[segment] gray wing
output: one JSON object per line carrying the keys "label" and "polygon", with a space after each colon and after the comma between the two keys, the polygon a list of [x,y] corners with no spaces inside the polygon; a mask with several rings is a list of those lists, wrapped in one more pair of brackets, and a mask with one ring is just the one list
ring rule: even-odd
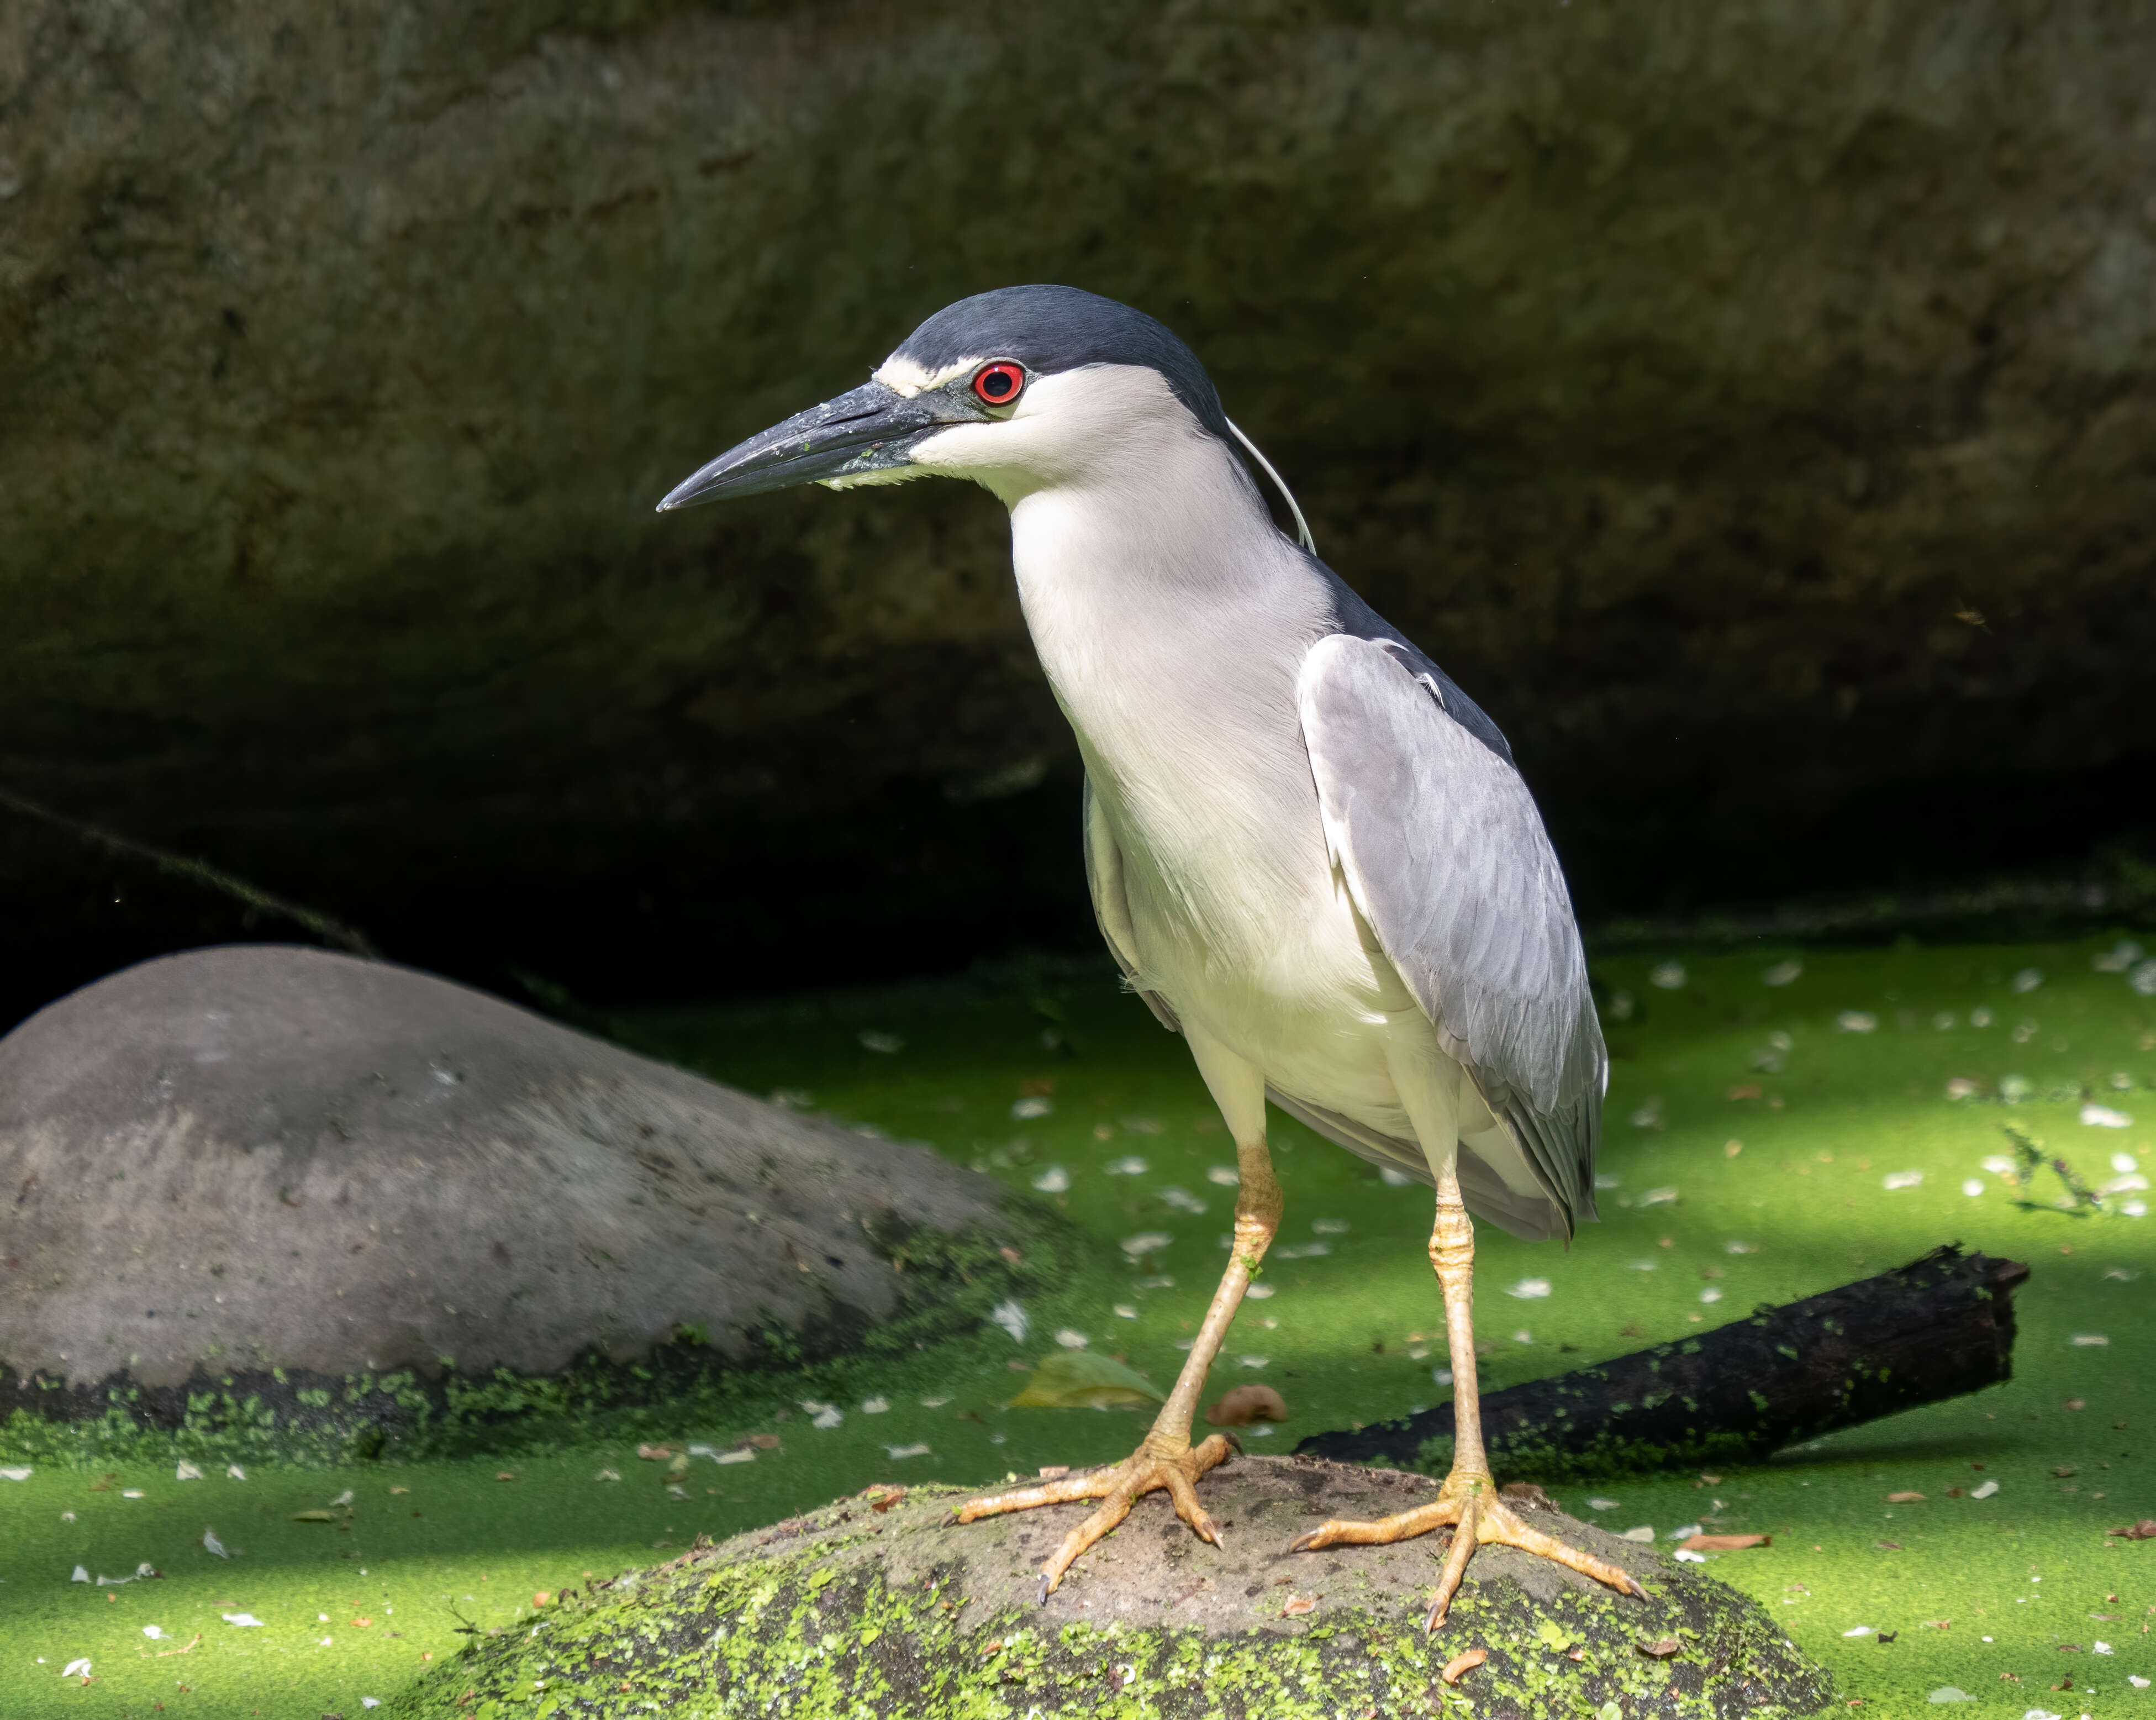
{"label": "gray wing", "polygon": [[1122,852],[1095,797],[1089,774],[1085,780],[1082,809],[1082,829],[1088,888],[1100,930],[1129,988],[1137,993],[1163,1026],[1172,1032],[1179,1032],[1179,1023],[1165,998],[1141,983],[1136,954],[1136,939],[1125,888]]}
{"label": "gray wing", "polygon": [[1608,1063],[1563,876],[1529,790],[1514,767],[1447,713],[1439,686],[1394,643],[1337,634],[1321,639],[1307,655],[1297,685],[1301,715],[1329,847],[1358,906],[1451,1055],[1466,1067],[1495,1115],[1514,1137],[1549,1198],[1568,1218],[1594,1216],[1591,1183]]}

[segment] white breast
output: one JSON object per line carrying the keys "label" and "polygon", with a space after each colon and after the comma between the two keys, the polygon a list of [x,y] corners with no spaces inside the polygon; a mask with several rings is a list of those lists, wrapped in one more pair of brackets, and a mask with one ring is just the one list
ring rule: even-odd
{"label": "white breast", "polygon": [[1414,1032],[1429,1029],[1391,966],[1366,940],[1328,858],[1296,706],[1295,681],[1306,651],[1330,629],[1326,590],[1291,547],[1251,509],[1224,449],[1208,440],[1156,455],[1179,463],[1140,486],[1059,485],[1024,496],[1013,506],[1014,558],[1024,613],[1046,673],[1078,737],[1101,807],[1121,850],[1136,950],[1145,983],[1265,1071],[1276,1086],[1375,1123],[1403,1124],[1383,1064],[1383,1038],[1402,1014]]}

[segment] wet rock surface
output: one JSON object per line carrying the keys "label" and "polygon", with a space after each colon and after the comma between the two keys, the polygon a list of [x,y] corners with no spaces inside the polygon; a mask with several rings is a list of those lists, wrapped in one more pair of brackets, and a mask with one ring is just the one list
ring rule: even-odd
{"label": "wet rock surface", "polygon": [[908,1308],[933,1276],[900,1271],[892,1255],[974,1242],[993,1266],[1005,1203],[994,1184],[929,1152],[798,1117],[428,974],[315,951],[254,945],[203,951],[144,964],[56,1003],[0,1041],[0,1355],[13,1394],[48,1410],[69,1394],[28,1390],[32,1373],[78,1388],[116,1379],[169,1393],[192,1379],[282,1370],[330,1378],[407,1369],[547,1375],[587,1355],[628,1363],[670,1344],[724,1364],[750,1364],[776,1338],[793,1359],[844,1348]]}
{"label": "wet rock surface", "polygon": [[[1650,1599],[1623,1598],[1564,1569],[1503,1548],[1478,1549],[1448,1621],[1432,1636],[1422,1626],[1447,1537],[1293,1555],[1288,1543],[1324,1516],[1379,1516],[1428,1499],[1437,1485],[1425,1477],[1304,1457],[1240,1459],[1208,1475],[1199,1490],[1227,1537],[1220,1549],[1199,1543],[1157,1494],[1081,1562],[1045,1605],[1036,1602],[1039,1565],[1089,1507],[1072,1505],[957,1525],[952,1507],[971,1495],[952,1487],[880,1488],[566,1597],[536,1627],[485,1640],[390,1705],[396,1716],[446,1715],[543,1686],[569,1715],[624,1715],[654,1700],[681,1716],[1004,1716],[1120,1713],[1261,1719],[1461,1712],[1520,1720],[1573,1712],[1726,1717],[1813,1714],[1828,1705],[1832,1688],[1754,1604],[1692,1566],[1542,1507],[1530,1521],[1633,1572]],[[1487,1657],[1449,1686],[1444,1671],[1478,1647]]]}

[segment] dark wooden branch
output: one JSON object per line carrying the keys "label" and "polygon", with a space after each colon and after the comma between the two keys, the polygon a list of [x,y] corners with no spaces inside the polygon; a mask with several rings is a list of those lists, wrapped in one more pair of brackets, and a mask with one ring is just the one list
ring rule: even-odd
{"label": "dark wooden branch", "polygon": [[[2003,1383],[2010,1378],[2015,1322],[2011,1291],[2029,1276],[2028,1266],[1947,1245],[1897,1270],[1780,1307],[1763,1304],[1748,1318],[1589,1368],[1486,1394],[1482,1403],[1485,1437],[1500,1476],[1546,1480],[1561,1475],[1697,1466],[1754,1459],[1830,1431]],[[1449,1462],[1455,1425],[1450,1403],[1402,1420],[1313,1435],[1296,1449],[1329,1458],[1441,1471]]]}

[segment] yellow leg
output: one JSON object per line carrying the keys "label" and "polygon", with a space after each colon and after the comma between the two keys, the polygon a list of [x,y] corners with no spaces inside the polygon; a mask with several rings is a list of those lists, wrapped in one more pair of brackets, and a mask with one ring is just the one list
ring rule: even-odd
{"label": "yellow leg", "polygon": [[1239,1446],[1229,1435],[1214,1435],[1193,1449],[1189,1438],[1199,1395],[1246,1289],[1279,1228],[1284,1204],[1264,1137],[1263,1079],[1255,1068],[1191,1030],[1193,1052],[1237,1141],[1240,1178],[1231,1256],[1178,1379],[1151,1429],[1132,1457],[1113,1466],[968,1502],[957,1513],[963,1523],[1001,1512],[1084,1499],[1101,1499],[1101,1505],[1070,1533],[1041,1573],[1040,1599],[1045,1602],[1079,1556],[1124,1521],[1137,1497],[1155,1490],[1166,1490],[1178,1514],[1202,1539],[1219,1545],[1221,1530],[1198,1502],[1194,1483]]}
{"label": "yellow leg", "polygon": [[1444,1292],[1455,1395],[1455,1447],[1453,1466],[1435,1502],[1373,1522],[1330,1520],[1295,1541],[1291,1551],[1310,1551],[1333,1545],[1391,1543],[1450,1525],[1455,1533],[1425,1623],[1432,1631],[1443,1623],[1475,1547],[1496,1543],[1548,1558],[1625,1593],[1645,1599],[1645,1592],[1627,1572],[1529,1527],[1496,1492],[1482,1441],[1471,1312],[1473,1248],[1472,1224],[1460,1197],[1456,1171],[1449,1165],[1439,1178],[1436,1218],[1429,1251]]}

